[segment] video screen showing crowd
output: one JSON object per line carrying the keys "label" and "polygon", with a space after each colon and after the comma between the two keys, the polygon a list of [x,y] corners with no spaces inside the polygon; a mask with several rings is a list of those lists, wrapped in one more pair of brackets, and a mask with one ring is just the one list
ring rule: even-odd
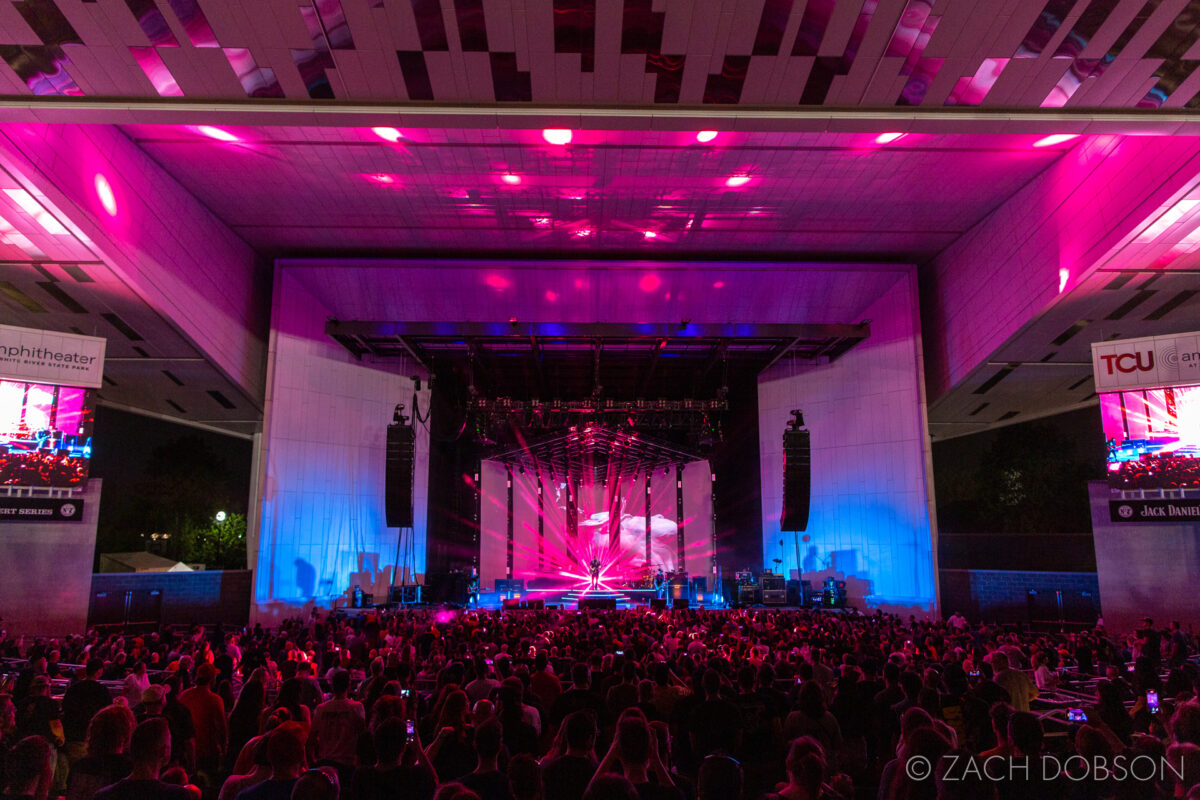
{"label": "video screen showing crowd", "polygon": [[83,486],[87,480],[91,456],[94,415],[91,391],[87,389],[7,380],[0,380],[0,485],[60,487]]}

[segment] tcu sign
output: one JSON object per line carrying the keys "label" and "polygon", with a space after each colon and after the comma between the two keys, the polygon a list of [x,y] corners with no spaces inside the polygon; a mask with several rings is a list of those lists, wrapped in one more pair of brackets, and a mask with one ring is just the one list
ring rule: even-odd
{"label": "tcu sign", "polygon": [[1093,343],[1092,349],[1095,384],[1098,393],[1138,389],[1200,384],[1200,332]]}
{"label": "tcu sign", "polygon": [[1144,352],[1130,353],[1123,353],[1099,356],[1100,360],[1104,362],[1107,375],[1113,375],[1115,371],[1123,373],[1131,373],[1137,371],[1150,371],[1154,369],[1154,350]]}

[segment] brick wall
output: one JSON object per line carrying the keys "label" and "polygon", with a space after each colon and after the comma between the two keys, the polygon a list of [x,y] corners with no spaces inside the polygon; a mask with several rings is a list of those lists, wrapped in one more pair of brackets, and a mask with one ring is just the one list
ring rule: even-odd
{"label": "brick wall", "polygon": [[156,590],[162,593],[161,617],[159,621],[163,624],[223,623],[227,625],[244,626],[248,620],[253,574],[251,570],[160,573],[98,573],[93,575],[88,620],[89,627],[95,624],[106,622],[102,602],[97,600],[97,593],[105,592],[121,596],[127,591],[146,592]]}
{"label": "brick wall", "polygon": [[942,609],[946,617],[958,611],[972,621],[999,622],[1005,623],[1059,620],[1059,613],[1056,592],[1063,592],[1062,616],[1066,621],[1091,624],[1095,622],[1100,606],[1099,582],[1096,572],[1060,572],[981,570],[949,570],[940,570]]}

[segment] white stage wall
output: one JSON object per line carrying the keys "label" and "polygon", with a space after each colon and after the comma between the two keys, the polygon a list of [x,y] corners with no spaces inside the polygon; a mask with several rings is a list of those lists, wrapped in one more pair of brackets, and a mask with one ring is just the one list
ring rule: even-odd
{"label": "white stage wall", "polygon": [[[781,557],[785,574],[797,568],[797,543],[800,572],[817,587],[830,575],[845,579],[852,604],[922,615],[937,612],[936,539],[932,507],[932,486],[915,275],[903,276],[861,315],[871,323],[870,337],[831,364],[810,365],[785,359],[759,377],[759,394],[764,566]],[[782,492],[782,436],[793,409],[802,409],[812,440],[812,502],[806,542],[779,532]]]}
{"label": "white stage wall", "polygon": [[[261,439],[255,503],[261,512],[249,531],[249,562],[255,570],[255,615],[259,620],[295,613],[296,608],[313,604],[326,608],[344,598],[356,584],[384,601],[396,565],[406,563],[404,553],[397,559],[398,529],[386,527],[384,486],[386,430],[400,401],[412,415],[415,366],[396,362],[374,363],[356,358],[323,333],[328,311],[284,269],[276,267],[263,434]],[[417,424],[414,483],[415,537],[407,558],[409,579],[424,574],[429,444],[427,427]],[[426,382],[416,394],[422,413],[428,415],[430,391]]]}

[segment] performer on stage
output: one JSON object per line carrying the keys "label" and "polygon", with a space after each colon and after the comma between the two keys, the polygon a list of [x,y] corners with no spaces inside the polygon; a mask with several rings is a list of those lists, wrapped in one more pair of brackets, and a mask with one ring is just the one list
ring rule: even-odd
{"label": "performer on stage", "polygon": [[598,557],[593,557],[589,565],[591,581],[590,589],[594,590],[598,589],[599,585],[600,570],[601,564]]}
{"label": "performer on stage", "polygon": [[654,589],[655,587],[657,597],[661,599],[665,597],[667,583],[665,573],[660,565],[654,578]]}
{"label": "performer on stage", "polygon": [[479,576],[478,569],[474,564],[471,568],[467,583],[468,597],[467,604],[468,608],[478,608],[479,592]]}

